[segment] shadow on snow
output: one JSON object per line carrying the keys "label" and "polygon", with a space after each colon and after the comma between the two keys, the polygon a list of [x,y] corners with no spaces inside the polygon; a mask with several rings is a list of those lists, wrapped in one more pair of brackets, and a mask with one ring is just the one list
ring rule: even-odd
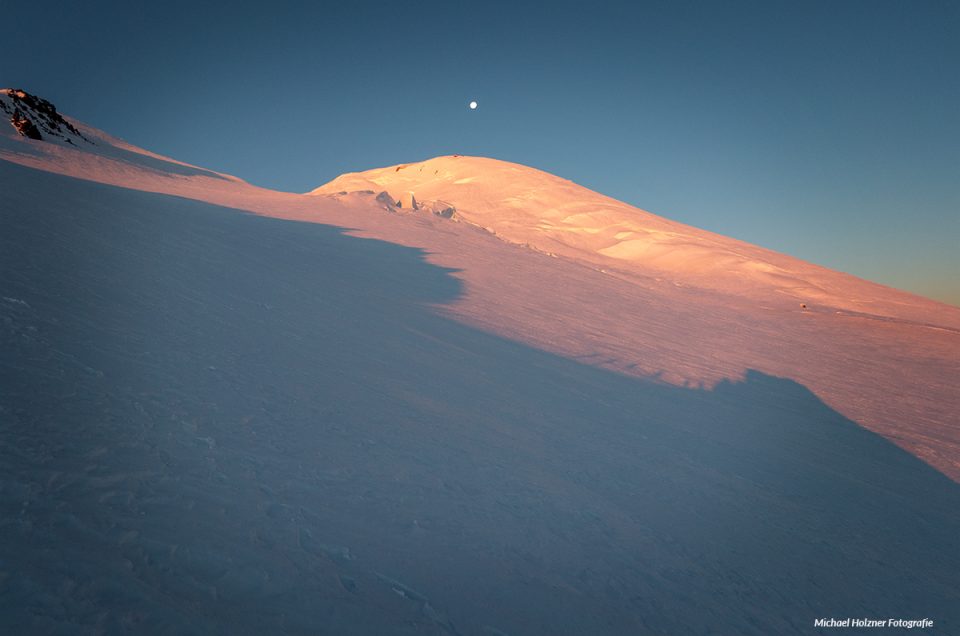
{"label": "shadow on snow", "polygon": [[960,621],[960,492],[958,486],[904,451],[839,415],[795,382],[754,372],[709,391],[673,387],[607,372],[490,335],[439,316],[424,304],[451,302],[461,293],[460,282],[413,249],[348,236],[336,227],[263,218],[187,200],[103,186],[0,163],[0,181],[21,184],[0,200],[0,343],[0,546],[0,629],[10,633],[187,633],[732,634],[813,633],[816,617],[932,618],[947,633]]}

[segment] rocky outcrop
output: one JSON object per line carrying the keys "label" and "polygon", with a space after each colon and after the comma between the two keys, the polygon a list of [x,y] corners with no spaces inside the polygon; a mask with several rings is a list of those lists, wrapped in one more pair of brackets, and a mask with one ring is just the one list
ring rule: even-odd
{"label": "rocky outcrop", "polygon": [[16,109],[10,119],[10,122],[20,135],[36,140],[42,140],[42,136],[34,123],[23,115],[19,109]]}
{"label": "rocky outcrop", "polygon": [[92,143],[73,125],[62,116],[51,102],[28,93],[20,89],[0,89],[0,109],[8,116],[11,124],[19,134],[31,139],[41,140],[46,137],[55,138],[74,145],[81,142]]}

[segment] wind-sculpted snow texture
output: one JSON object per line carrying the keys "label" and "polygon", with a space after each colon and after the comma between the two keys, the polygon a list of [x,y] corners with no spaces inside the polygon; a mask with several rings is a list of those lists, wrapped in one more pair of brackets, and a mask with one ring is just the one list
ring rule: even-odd
{"label": "wind-sculpted snow texture", "polygon": [[[270,192],[225,175],[155,155],[73,121],[90,146],[27,138],[10,126],[0,136],[0,441],[0,634],[810,634],[818,617],[932,618],[934,634],[955,634],[960,626],[960,502],[958,426],[957,310],[754,248],[747,251],[816,278],[832,299],[850,288],[874,309],[800,303],[757,282],[648,269],[632,260],[617,268],[601,257],[554,252],[478,222],[478,199],[406,185],[397,194],[378,183],[311,196]],[[406,192],[419,209],[395,206]]]}

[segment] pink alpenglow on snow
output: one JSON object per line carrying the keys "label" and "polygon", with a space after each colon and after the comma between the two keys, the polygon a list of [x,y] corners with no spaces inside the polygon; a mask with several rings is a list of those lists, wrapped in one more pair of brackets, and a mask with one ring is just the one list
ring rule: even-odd
{"label": "pink alpenglow on snow", "polygon": [[[176,195],[274,217],[342,225],[358,235],[427,249],[430,262],[456,269],[466,288],[463,297],[436,310],[471,325],[600,367],[683,386],[713,386],[721,380],[739,380],[750,369],[800,382],[837,411],[904,448],[955,479],[960,477],[960,389],[952,378],[960,377],[960,309],[654,215],[537,169],[495,159],[454,155],[343,175],[305,195],[274,192],[226,175],[151,153],[66,117],[84,142],[59,138],[37,141],[19,134],[11,125],[0,129],[0,159],[47,171],[143,191]],[[7,90],[0,97],[7,112],[18,107]]]}
{"label": "pink alpenglow on snow", "polygon": [[936,630],[960,624],[956,575],[960,567],[960,310],[654,215],[533,168],[487,158],[453,155],[346,175],[303,195],[277,192],[144,150],[62,115],[45,100],[9,89],[0,93],[0,436],[1,440],[0,633],[455,634],[802,634],[829,616],[931,617]]}

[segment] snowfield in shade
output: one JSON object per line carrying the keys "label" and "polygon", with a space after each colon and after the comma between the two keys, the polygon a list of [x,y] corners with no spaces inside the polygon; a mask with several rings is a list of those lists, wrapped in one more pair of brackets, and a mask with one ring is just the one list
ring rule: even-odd
{"label": "snowfield in shade", "polygon": [[[932,618],[937,635],[960,630],[960,310],[652,215],[538,170],[488,158],[450,157],[345,175],[308,194],[281,193],[145,151],[67,117],[60,127],[11,91],[0,92],[0,344],[0,633],[260,634],[808,634],[821,617]],[[39,141],[8,125],[15,109],[38,124]]]}

